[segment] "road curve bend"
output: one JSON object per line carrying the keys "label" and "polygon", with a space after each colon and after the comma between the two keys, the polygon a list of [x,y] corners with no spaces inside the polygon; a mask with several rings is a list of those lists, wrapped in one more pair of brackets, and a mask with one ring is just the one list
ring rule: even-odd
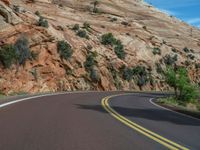
{"label": "road curve bend", "polygon": [[0,150],[78,150],[113,150],[111,149],[120,150],[124,149],[128,150],[137,149],[143,150],[150,149],[173,149],[192,149],[196,150],[200,149],[200,120],[189,117],[166,110],[151,103],[150,99],[162,96],[162,94],[150,93],[133,93],[129,94],[121,92],[82,92],[78,93],[65,93],[53,95],[39,96],[31,98],[18,99],[18,100],[6,103],[0,105]]}

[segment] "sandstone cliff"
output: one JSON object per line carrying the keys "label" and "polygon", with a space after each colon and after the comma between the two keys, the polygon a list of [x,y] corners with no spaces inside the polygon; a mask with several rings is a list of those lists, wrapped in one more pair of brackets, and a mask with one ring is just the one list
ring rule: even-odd
{"label": "sandstone cliff", "polygon": [[[95,4],[95,0],[34,0],[36,2],[23,0],[12,0],[11,5],[0,0],[0,46],[7,44],[14,44],[19,37],[26,36],[29,41],[29,46],[32,51],[38,54],[37,60],[28,60],[24,66],[13,65],[7,70],[0,62],[0,91],[6,94],[21,92],[27,92],[31,93],[52,91],[73,90],[167,90],[168,88],[163,81],[163,76],[161,72],[166,69],[166,64],[176,55],[175,65],[180,66],[184,66],[188,68],[189,74],[192,81],[196,83],[200,83],[200,30],[185,23],[172,16],[163,13],[151,6],[141,1],[135,0],[102,0]],[[124,47],[125,54],[125,58],[121,59],[117,56],[113,47],[108,45],[101,44],[101,36],[107,33],[112,33],[116,39],[120,40]],[[62,40],[67,41],[71,46],[73,50],[73,55],[69,60],[61,59],[57,49],[57,43]],[[144,79],[134,76],[130,80],[126,80],[126,74],[130,68],[137,68],[137,66],[143,66],[145,70],[145,81],[138,81]],[[91,54],[95,54],[94,76],[99,79],[94,82],[89,72],[85,67],[86,57]],[[72,30],[75,24],[79,24],[81,30],[85,30],[88,38],[82,38],[77,35],[77,31]],[[48,28],[38,26],[39,15],[48,21]],[[145,82],[142,87],[138,86],[138,82]],[[37,11],[40,15],[34,13]]]}

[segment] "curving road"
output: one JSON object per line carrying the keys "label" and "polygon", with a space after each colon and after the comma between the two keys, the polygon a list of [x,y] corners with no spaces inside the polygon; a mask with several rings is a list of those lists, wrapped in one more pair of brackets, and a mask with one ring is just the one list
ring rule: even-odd
{"label": "curving road", "polygon": [[30,99],[21,99],[20,102],[14,103],[6,103],[0,105],[0,150],[131,150],[135,149],[139,150],[172,149],[189,149],[200,150],[200,120],[192,118],[169,111],[155,105],[150,99],[162,96],[161,94],[134,93],[108,97],[107,96],[119,94],[123,94],[123,92],[91,92],[83,93],[70,93],[32,98]]}

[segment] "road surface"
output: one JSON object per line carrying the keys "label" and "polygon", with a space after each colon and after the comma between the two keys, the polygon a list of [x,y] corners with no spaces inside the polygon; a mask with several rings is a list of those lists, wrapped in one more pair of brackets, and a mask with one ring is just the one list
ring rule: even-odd
{"label": "road surface", "polygon": [[[160,94],[135,93],[129,94],[124,94],[121,92],[92,92],[86,93],[83,92],[79,93],[71,93],[31,98],[33,99],[25,99],[22,101],[5,106],[5,104],[0,104],[0,150],[131,150],[135,149],[139,150],[172,149],[189,149],[200,150],[200,120],[195,119],[166,110],[153,104],[149,99],[161,96]],[[109,95],[123,94],[117,96],[107,97]]]}

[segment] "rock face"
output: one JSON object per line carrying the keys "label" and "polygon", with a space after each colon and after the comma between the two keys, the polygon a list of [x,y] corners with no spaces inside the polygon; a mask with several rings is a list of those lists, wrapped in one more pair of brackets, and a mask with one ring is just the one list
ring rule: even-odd
{"label": "rock face", "polygon": [[[37,92],[72,90],[166,90],[169,88],[163,81],[164,79],[161,71],[166,69],[166,62],[169,61],[169,55],[178,57],[175,65],[187,67],[191,80],[196,83],[200,83],[200,30],[189,25],[175,18],[161,12],[149,5],[139,0],[101,0],[94,11],[94,1],[90,0],[63,0],[43,1],[38,0],[34,3],[20,0],[15,0],[11,5],[5,2],[0,1],[0,46],[7,44],[14,44],[17,39],[23,34],[28,38],[31,51],[39,54],[37,60],[30,60],[26,62],[25,66],[20,66],[17,73],[17,66],[13,65],[10,69],[5,69],[0,62],[0,92],[7,94],[22,92],[36,93]],[[124,60],[118,58],[113,47],[102,45],[100,40],[102,35],[109,32],[114,33],[112,34],[123,43],[126,55]],[[148,75],[148,81],[142,88],[137,85],[141,82],[144,82],[145,77],[141,76],[135,76],[130,80],[124,80],[123,66],[127,68],[134,68],[138,66],[144,66]],[[64,40],[70,44],[73,50],[73,54],[71,58],[67,60],[62,60],[57,50],[57,41]],[[95,61],[94,70],[89,70],[85,68],[85,63],[87,56],[92,54],[95,55]],[[37,26],[39,18],[35,13],[37,10],[48,22],[50,27],[46,28]],[[85,30],[89,38],[80,38],[72,28],[75,24],[79,24],[81,30]],[[12,9],[12,5],[19,6],[21,11],[17,12]],[[85,21],[90,24],[89,30],[84,27]],[[183,50],[186,46],[190,50],[189,54]],[[159,54],[152,54],[159,49]],[[99,80],[94,80],[95,76]]]}
{"label": "rock face", "polygon": [[14,13],[12,9],[7,6],[8,5],[10,5],[10,1],[5,1],[1,2],[0,0],[0,31],[11,25],[15,25],[21,22],[22,20]]}
{"label": "rock face", "polygon": [[3,2],[8,6],[12,5],[11,4],[10,0],[0,0]]}

